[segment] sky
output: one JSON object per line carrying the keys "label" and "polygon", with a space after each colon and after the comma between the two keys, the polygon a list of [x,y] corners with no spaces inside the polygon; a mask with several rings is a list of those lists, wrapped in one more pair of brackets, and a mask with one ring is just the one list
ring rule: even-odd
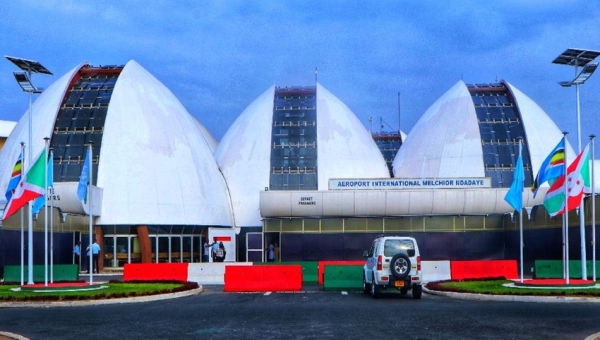
{"label": "sky", "polygon": [[[0,3],[0,52],[5,55],[37,60],[54,75],[33,75],[33,84],[45,88],[83,61],[93,65],[123,65],[134,59],[173,92],[187,110],[219,140],[245,108],[270,86],[314,86],[315,79],[346,104],[366,127],[374,132],[400,130],[407,133],[434,102],[460,80],[469,83],[487,83],[506,80],[538,103],[563,131],[569,131],[569,140],[577,150],[576,88],[563,88],[557,83],[575,78],[574,67],[552,64],[553,60],[569,47],[600,51],[600,2],[583,0],[421,1],[355,1],[351,0],[241,1],[83,0],[14,0]],[[0,62],[0,120],[18,121],[28,108],[28,98],[16,83],[12,74],[17,68],[4,57]],[[600,135],[600,74],[599,70],[580,89],[581,144],[586,145],[590,134]]]}

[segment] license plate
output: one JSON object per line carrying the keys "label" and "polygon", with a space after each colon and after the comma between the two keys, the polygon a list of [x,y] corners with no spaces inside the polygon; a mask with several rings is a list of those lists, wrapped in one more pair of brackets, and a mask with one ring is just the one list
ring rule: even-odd
{"label": "license plate", "polygon": [[394,284],[395,287],[404,287],[404,281],[395,281]]}

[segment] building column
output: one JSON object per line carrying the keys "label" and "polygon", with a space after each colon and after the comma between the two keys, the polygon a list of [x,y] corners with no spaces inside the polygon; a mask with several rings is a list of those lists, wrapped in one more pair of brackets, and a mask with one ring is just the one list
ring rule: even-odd
{"label": "building column", "polygon": [[104,237],[103,231],[101,226],[94,226],[94,231],[95,235],[94,236],[97,243],[103,245],[101,248],[100,246],[98,269],[103,271],[104,265],[105,252],[104,248]]}
{"label": "building column", "polygon": [[141,263],[152,263],[152,255],[150,242],[148,230],[147,226],[143,225],[137,225],[137,231],[139,239],[141,251]]}

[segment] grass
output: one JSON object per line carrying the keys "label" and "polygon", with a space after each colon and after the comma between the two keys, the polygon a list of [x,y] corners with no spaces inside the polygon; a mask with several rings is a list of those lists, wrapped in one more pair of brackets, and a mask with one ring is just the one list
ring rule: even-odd
{"label": "grass", "polygon": [[432,290],[456,292],[481,294],[504,295],[552,296],[575,296],[600,297],[600,289],[595,288],[579,289],[533,289],[504,287],[503,284],[514,282],[509,280],[499,279],[491,279],[489,280],[452,281],[431,282],[427,284],[427,288]]}
{"label": "grass", "polygon": [[198,284],[191,282],[126,282],[112,281],[102,285],[109,286],[104,289],[89,291],[65,292],[66,291],[56,292],[11,291],[11,289],[21,287],[17,284],[0,284],[0,302],[35,301],[69,301],[86,300],[107,299],[133,297],[171,293],[189,290],[198,288]]}

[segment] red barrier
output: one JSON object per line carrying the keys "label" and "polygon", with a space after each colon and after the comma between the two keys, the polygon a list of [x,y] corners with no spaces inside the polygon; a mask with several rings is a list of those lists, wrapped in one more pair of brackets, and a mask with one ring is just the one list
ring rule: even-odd
{"label": "red barrier", "polygon": [[181,281],[188,282],[188,263],[136,263],[134,264],[124,264],[123,281]]}
{"label": "red barrier", "polygon": [[318,283],[322,285],[323,283],[324,285],[324,273],[325,265],[361,265],[361,266],[365,264],[365,263],[364,259],[360,261],[319,261],[318,264]]}
{"label": "red barrier", "polygon": [[487,278],[505,277],[507,279],[514,279],[518,277],[517,262],[516,260],[480,260],[476,261],[450,261],[451,273],[451,280],[457,280]]}
{"label": "red barrier", "polygon": [[224,292],[258,292],[281,291],[302,291],[302,265],[280,265],[258,266],[226,266],[224,278]]}

